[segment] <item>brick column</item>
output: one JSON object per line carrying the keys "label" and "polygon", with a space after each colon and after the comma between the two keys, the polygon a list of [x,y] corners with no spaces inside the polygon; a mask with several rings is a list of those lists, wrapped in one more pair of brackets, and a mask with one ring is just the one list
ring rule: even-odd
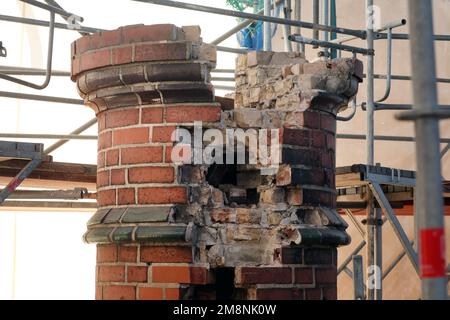
{"label": "brick column", "polygon": [[[89,221],[84,241],[97,244],[96,299],[336,299],[336,247],[349,242],[345,223],[335,211],[335,152],[336,114],[356,92],[361,73],[360,62],[347,59],[309,63],[297,54],[254,52],[237,58],[235,109],[224,111],[214,99],[214,92],[210,80],[210,70],[216,65],[215,47],[202,43],[199,27],[177,27],[173,25],[134,25],[83,37],[72,44],[72,77],[84,102],[96,112],[99,130],[98,151],[97,200],[99,209]],[[172,134],[177,127],[194,132],[194,121],[202,121],[203,129],[213,128],[223,132],[227,129],[279,129],[282,159],[278,171],[268,174],[260,164],[182,164],[172,161]]]}
{"label": "brick column", "polygon": [[[257,186],[260,197],[259,207],[264,210],[259,224],[267,228],[266,235],[272,233],[264,243],[267,248],[274,248],[274,256],[270,257],[271,250],[267,250],[266,256],[260,254],[260,261],[249,262],[235,268],[235,284],[246,290],[246,298],[253,299],[335,300],[337,296],[337,246],[349,244],[350,238],[345,231],[348,226],[336,211],[335,168],[336,134],[336,114],[347,107],[348,101],[357,93],[358,83],[362,81],[362,64],[358,60],[340,59],[310,63],[297,53],[252,52],[238,57],[236,71],[235,110],[229,112],[229,126],[241,128],[271,128],[280,130],[281,154],[281,163],[276,175],[267,177]],[[240,169],[246,174],[258,168],[245,168]],[[250,187],[243,182],[244,189]]]}
{"label": "brick column", "polygon": [[193,26],[179,28],[173,25],[135,25],[82,37],[72,44],[72,79],[77,82],[77,87],[86,104],[94,110],[97,116],[99,133],[98,148],[97,200],[99,209],[88,223],[88,230],[84,237],[86,243],[98,243],[96,299],[179,299],[183,295],[181,283],[186,288],[191,284],[203,284],[209,282],[209,270],[207,264],[194,263],[191,243],[192,223],[183,216],[188,199],[187,185],[181,181],[179,167],[171,161],[172,133],[180,123],[190,123],[194,121],[213,122],[220,120],[220,105],[214,102],[214,94],[210,79],[210,70],[215,64],[216,57],[215,48],[202,43],[199,27]]}

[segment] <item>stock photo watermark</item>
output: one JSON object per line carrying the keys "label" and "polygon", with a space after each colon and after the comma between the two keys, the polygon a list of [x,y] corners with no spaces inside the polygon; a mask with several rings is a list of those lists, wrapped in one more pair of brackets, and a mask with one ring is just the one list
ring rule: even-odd
{"label": "stock photo watermark", "polygon": [[373,5],[375,6],[371,6],[367,7],[366,12],[366,25],[367,29],[373,30],[377,30],[381,28],[382,27],[381,22],[381,8],[378,6]]}
{"label": "stock photo watermark", "polygon": [[372,265],[367,268],[367,278],[366,285],[368,289],[372,289],[379,290],[382,288],[382,275],[380,267],[376,265]]}
{"label": "stock photo watermark", "polygon": [[80,30],[81,28],[82,17],[78,16],[79,15],[72,14],[67,18],[68,28],[68,29],[73,30]]}
{"label": "stock photo watermark", "polygon": [[238,164],[261,165],[261,174],[272,174],[277,171],[281,159],[280,152],[280,134],[279,129],[249,129],[245,130],[241,129],[228,129],[224,130],[214,129],[204,129],[201,122],[194,122],[193,132],[184,128],[179,128],[172,132],[171,140],[176,143],[172,150],[171,156],[173,162],[183,164],[203,164],[207,165],[216,164]]}

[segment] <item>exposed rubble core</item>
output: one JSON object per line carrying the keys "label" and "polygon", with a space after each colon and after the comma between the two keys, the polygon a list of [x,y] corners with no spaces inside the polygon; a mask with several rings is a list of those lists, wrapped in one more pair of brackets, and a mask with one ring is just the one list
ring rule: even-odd
{"label": "exposed rubble core", "polygon": [[[97,299],[208,299],[212,298],[269,299],[336,299],[336,247],[350,243],[346,224],[335,211],[335,153],[336,115],[356,93],[363,72],[360,61],[347,59],[309,63],[298,53],[251,52],[236,59],[235,109],[223,108],[215,99],[209,73],[216,63],[215,47],[202,42],[199,28],[194,26],[179,28],[173,25],[136,25],[82,37],[72,47],[72,76],[85,103],[95,110],[99,121],[98,184],[98,211],[89,221],[85,241],[98,244]],[[208,128],[228,139],[227,132],[232,129],[244,132],[260,132],[271,145],[280,144],[280,158],[264,164],[259,158],[255,163],[239,162],[238,146],[242,148],[248,161],[254,154],[251,138],[240,141],[231,136],[236,149],[218,148],[211,155],[235,160],[221,163],[195,162],[196,150],[205,150],[213,144],[206,136]],[[176,145],[172,135],[177,128],[200,138],[200,146],[190,140],[191,161],[181,162],[173,158]],[[261,153],[262,145],[257,143],[257,154]]]}
{"label": "exposed rubble core", "polygon": [[[357,89],[358,81],[353,81],[352,76],[362,80],[362,65],[350,59],[338,59],[331,61],[324,60],[309,64],[299,53],[269,52],[255,51],[245,55],[239,56],[236,61],[236,92],[234,96],[236,108],[276,109],[286,110],[303,111],[310,107],[311,100],[314,96],[314,91],[320,90],[330,94],[341,95],[346,98],[352,97]],[[338,107],[345,107],[345,103]]]}

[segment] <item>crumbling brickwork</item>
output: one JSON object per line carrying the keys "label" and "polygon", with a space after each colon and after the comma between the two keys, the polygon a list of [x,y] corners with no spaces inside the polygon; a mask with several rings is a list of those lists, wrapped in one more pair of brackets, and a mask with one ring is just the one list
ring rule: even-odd
{"label": "crumbling brickwork", "polygon": [[[80,38],[72,45],[72,76],[85,103],[96,112],[99,122],[97,197],[99,209],[89,221],[84,239],[89,243],[97,243],[96,299],[336,299],[336,247],[351,241],[345,231],[347,225],[335,211],[335,154],[336,114],[356,92],[362,74],[360,61],[345,59],[309,63],[297,53],[253,52],[237,57],[235,108],[230,110],[216,101],[209,74],[216,62],[215,48],[202,42],[199,27],[177,27],[173,25],[135,25]],[[212,133],[226,137],[231,129],[247,133],[255,132],[265,138],[272,156],[271,145],[279,145],[279,157],[268,162],[239,162],[239,152],[221,146],[211,153],[215,157],[223,151],[224,158],[233,161],[217,162],[195,161],[197,150],[204,156],[213,140],[206,138]],[[177,134],[180,130],[201,136],[199,145],[189,140],[183,162],[178,159]],[[241,147],[247,160],[255,153],[261,154],[262,145],[257,143],[256,152],[251,148],[253,141],[249,138],[235,144]]]}

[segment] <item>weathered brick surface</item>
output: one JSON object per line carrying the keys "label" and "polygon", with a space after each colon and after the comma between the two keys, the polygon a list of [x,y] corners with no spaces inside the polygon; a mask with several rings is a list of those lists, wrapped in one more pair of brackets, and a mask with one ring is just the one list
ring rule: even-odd
{"label": "weathered brick surface", "polygon": [[105,128],[116,128],[120,127],[133,125],[138,124],[139,120],[139,109],[127,109],[123,110],[119,110],[115,111],[116,110],[109,111],[104,114],[105,121]]}
{"label": "weathered brick surface", "polygon": [[[97,200],[99,209],[89,223],[86,241],[104,243],[113,240],[117,245],[98,245],[96,299],[131,299],[152,300],[232,298],[257,299],[336,299],[336,257],[334,245],[324,246],[322,237],[314,243],[314,236],[302,234],[310,228],[336,227],[335,232],[345,232],[332,216],[336,201],[335,189],[336,113],[343,105],[334,105],[332,94],[344,102],[355,94],[353,82],[360,80],[362,68],[350,59],[309,63],[298,53],[253,52],[237,58],[236,75],[235,109],[222,98],[223,106],[214,101],[210,72],[216,61],[216,47],[202,43],[200,29],[194,25],[180,28],[170,24],[152,26],[134,25],[83,37],[72,44],[72,79],[77,81],[78,92],[99,117]],[[279,129],[278,133],[268,132],[269,146],[276,140],[282,145],[280,166],[269,175],[262,163],[229,165],[181,164],[171,157],[175,143],[171,136],[177,128],[192,130],[194,121],[201,121],[206,127],[220,129]],[[219,289],[220,281],[234,281],[231,292]]]}
{"label": "weathered brick surface", "polygon": [[309,264],[310,265],[314,264],[319,265],[333,265],[333,251],[329,249],[322,249],[312,248],[310,249],[305,249],[304,252],[304,260],[305,264]]}
{"label": "weathered brick surface", "polygon": [[335,284],[337,281],[337,272],[336,267],[327,267],[325,268],[317,268],[316,271],[316,281],[321,284]]}
{"label": "weathered brick surface", "polygon": [[174,42],[172,43],[162,43],[140,44],[135,46],[135,52],[134,61],[139,62],[143,61],[180,60],[186,60],[190,58],[191,52],[190,42]]}
{"label": "weathered brick surface", "polygon": [[103,133],[100,133],[98,137],[98,148],[99,150],[103,150],[107,148],[111,147],[112,143],[112,132],[107,132]]}
{"label": "weathered brick surface", "polygon": [[129,183],[168,183],[174,181],[174,167],[137,167],[135,168],[129,168],[129,174],[128,179]]}
{"label": "weathered brick surface", "polygon": [[170,41],[183,40],[185,36],[181,29],[171,24],[155,24],[157,25],[144,26],[146,25],[124,27],[120,29],[122,34],[123,39],[121,43],[131,43],[147,41]]}
{"label": "weathered brick surface", "polygon": [[147,282],[148,280],[148,267],[146,266],[128,266],[127,269],[127,282]]}
{"label": "weathered brick surface", "polygon": [[334,116],[325,114],[321,114],[320,119],[320,126],[321,130],[326,131],[330,133],[335,134],[336,132],[336,120]]}
{"label": "weathered brick surface", "polygon": [[97,188],[107,186],[110,184],[110,171],[106,170],[107,171],[99,171],[97,175]]}
{"label": "weathered brick surface", "polygon": [[280,261],[283,264],[302,264],[303,262],[303,248],[299,247],[283,247],[275,251],[275,259]]}
{"label": "weathered brick surface", "polygon": [[215,122],[220,120],[221,110],[220,106],[176,106],[167,108],[167,113],[166,118],[167,122],[172,122],[179,123],[199,121],[210,122]]}
{"label": "weathered brick surface", "polygon": [[[215,280],[211,275],[211,271],[207,268],[190,264],[192,260],[191,247],[140,245],[136,246],[112,245],[100,245],[98,253],[98,284],[96,288],[96,298],[101,299],[134,299],[133,297],[144,300],[158,300],[162,299],[171,300],[182,299],[183,290],[175,285],[189,285],[202,286],[210,283]],[[250,299],[293,300],[336,300],[336,267],[327,264],[333,256],[333,250],[324,248],[298,247],[283,247],[276,250],[274,259],[279,259],[285,267],[238,267],[235,271],[235,283],[245,295],[241,297]],[[199,291],[193,296],[203,299],[217,298],[214,288],[207,292]],[[141,258],[136,259],[138,250]]]}
{"label": "weathered brick surface", "polygon": [[157,163],[162,162],[163,158],[163,146],[147,146],[145,147],[131,147],[121,148],[121,165],[138,164]]}
{"label": "weathered brick surface", "polygon": [[140,255],[140,261],[144,262],[157,263],[165,262],[168,263],[188,263],[192,261],[192,250],[190,247],[170,246],[141,246]]}
{"label": "weathered brick surface", "polygon": [[116,149],[112,150],[108,150],[106,153],[106,166],[111,166],[118,165],[119,163],[119,149]]}
{"label": "weathered brick surface", "polygon": [[231,222],[233,219],[234,214],[234,210],[231,208],[213,208],[211,212],[211,218],[213,222],[219,222],[224,223]]}
{"label": "weathered brick surface", "polygon": [[101,282],[121,282],[125,281],[125,266],[115,265],[117,266],[99,266],[98,269],[98,281]]}
{"label": "weathered brick surface", "polygon": [[[78,74],[84,71],[96,69],[111,65],[119,65],[143,61],[159,61],[182,60],[196,59],[203,60],[208,59],[214,64],[216,60],[216,53],[211,46],[202,43],[200,38],[197,34],[199,30],[191,27],[187,27],[182,29],[170,24],[163,25],[137,25],[124,27],[114,30],[101,32],[86,36],[79,39],[72,44],[72,79],[75,79]],[[197,47],[193,47],[192,43],[196,43]]]}
{"label": "weathered brick surface", "polygon": [[138,247],[136,246],[123,246],[123,245],[118,247],[118,260],[121,262],[136,262],[137,260],[137,255]]}
{"label": "weathered brick surface", "polygon": [[261,300],[304,300],[304,290],[296,288],[269,288],[265,289],[257,289],[256,295],[256,299]]}
{"label": "weathered brick surface", "polygon": [[117,250],[118,248],[116,244],[109,244],[107,245],[98,245],[97,248],[97,261],[98,263],[107,262],[116,262],[117,260]]}
{"label": "weathered brick surface", "polygon": [[161,127],[157,126],[159,127],[153,127],[152,136],[152,141],[155,142],[170,142],[172,141],[171,137],[176,128],[173,126],[167,126]]}
{"label": "weathered brick surface", "polygon": [[117,186],[126,184],[125,183],[125,169],[112,169],[111,172],[111,184]]}
{"label": "weathered brick surface", "polygon": [[164,288],[158,287],[140,287],[138,288],[139,292],[139,300],[162,300],[163,298],[163,292]]}
{"label": "weathered brick surface", "polygon": [[161,123],[163,120],[163,108],[157,107],[159,108],[153,107],[149,107],[151,108],[142,108],[142,123]]}
{"label": "weathered brick surface", "polygon": [[97,202],[99,206],[106,206],[115,205],[116,203],[116,190],[114,189],[110,190],[98,191],[97,194]]}
{"label": "weathered brick surface", "polygon": [[182,203],[187,203],[187,190],[183,187],[154,187],[150,188],[138,188],[138,204],[159,204]]}
{"label": "weathered brick surface", "polygon": [[273,267],[275,268],[253,267],[238,267],[236,271],[236,277],[235,281],[239,284],[283,284],[292,283],[292,272],[291,268],[279,267],[281,268]]}
{"label": "weathered brick surface", "polygon": [[95,294],[95,299],[98,300],[102,300],[103,298],[103,289],[101,285],[96,285]]}
{"label": "weathered brick surface", "polygon": [[98,152],[97,157],[97,167],[100,169],[104,168],[105,166],[106,152]]}
{"label": "weathered brick surface", "polygon": [[294,268],[294,283],[303,284],[314,284],[314,280],[313,269],[309,267],[301,267],[297,268]]}
{"label": "weathered brick surface", "polygon": [[113,142],[114,146],[126,145],[135,144],[143,144],[149,142],[149,129],[145,127],[140,128],[132,128],[115,130],[113,133]]}
{"label": "weathered brick surface", "polygon": [[335,287],[332,287],[328,288],[323,288],[322,291],[323,296],[323,300],[337,300],[337,288]]}
{"label": "weathered brick surface", "polygon": [[133,55],[133,48],[130,46],[126,47],[115,48],[111,50],[111,63],[112,65],[116,65],[128,63],[132,61]]}
{"label": "weathered brick surface", "polygon": [[179,300],[181,297],[181,289],[179,288],[166,288],[165,291],[165,299],[168,300]]}
{"label": "weathered brick surface", "polygon": [[319,129],[320,127],[320,121],[321,117],[320,113],[312,111],[306,111],[301,113],[297,113],[297,115],[298,125],[311,129]]}
{"label": "weathered brick surface", "polygon": [[134,204],[136,203],[135,196],[135,189],[133,188],[122,188],[118,189],[117,201],[119,205],[125,205]]}
{"label": "weathered brick surface", "polygon": [[313,288],[309,289],[305,289],[305,300],[322,300],[322,290],[319,288]]}
{"label": "weathered brick surface", "polygon": [[103,286],[103,299],[108,300],[135,300],[136,298],[136,287],[128,285],[107,285]]}
{"label": "weathered brick surface", "polygon": [[154,265],[156,266],[152,266],[152,281],[155,283],[169,283],[192,284],[204,284],[208,283],[208,270],[202,267],[178,266],[159,266]]}
{"label": "weathered brick surface", "polygon": [[325,191],[310,189],[303,189],[303,203],[306,205],[317,206],[322,205],[328,207],[335,207],[336,197],[337,196],[333,193]]}
{"label": "weathered brick surface", "polygon": [[88,70],[109,66],[111,63],[111,53],[109,49],[101,49],[103,50],[94,51],[86,53],[81,59],[80,66],[81,70]]}
{"label": "weathered brick surface", "polygon": [[282,140],[283,144],[298,146],[309,147],[311,144],[311,130],[285,128],[282,132]]}

